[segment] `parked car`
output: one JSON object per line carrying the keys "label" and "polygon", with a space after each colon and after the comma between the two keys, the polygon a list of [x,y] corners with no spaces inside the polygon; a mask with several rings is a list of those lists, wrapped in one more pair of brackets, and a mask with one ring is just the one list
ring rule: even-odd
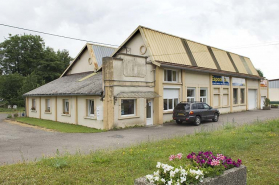
{"label": "parked car", "polygon": [[176,120],[176,123],[179,124],[183,123],[184,121],[187,122],[193,122],[196,126],[200,125],[202,120],[206,120],[210,119],[215,122],[217,122],[219,118],[220,113],[218,109],[213,109],[212,107],[205,103],[201,102],[181,102],[174,108],[173,113],[173,119]]}

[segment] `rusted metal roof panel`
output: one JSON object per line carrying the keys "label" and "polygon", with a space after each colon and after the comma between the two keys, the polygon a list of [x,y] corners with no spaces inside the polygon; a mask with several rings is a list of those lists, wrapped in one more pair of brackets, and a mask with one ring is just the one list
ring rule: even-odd
{"label": "rusted metal roof panel", "polygon": [[246,57],[244,57],[245,60],[249,68],[253,75],[259,75],[252,63],[250,59]]}
{"label": "rusted metal roof panel", "polygon": [[213,69],[217,69],[217,68],[208,50],[207,46],[190,41],[187,41],[188,44],[194,57],[198,67],[204,67]]}
{"label": "rusted metal roof panel", "polygon": [[212,48],[213,53],[216,58],[221,69],[221,70],[233,72],[236,72],[226,52],[222,50],[214,48]]}
{"label": "rusted metal roof panel", "polygon": [[239,71],[239,73],[241,73],[248,74],[243,63],[238,55],[231,53],[230,54],[236,66]]}
{"label": "rusted metal roof panel", "polygon": [[144,28],[142,29],[144,33],[149,46],[149,49],[152,50],[151,54],[152,52],[154,59],[155,60],[164,61],[172,63],[182,64],[187,65],[191,65],[191,63],[187,54],[185,50],[182,42],[180,38],[148,29]]}
{"label": "rusted metal roof panel", "polygon": [[102,59],[103,57],[107,57],[111,56],[116,49],[116,48],[109,47],[105,46],[97,45],[92,45],[93,50],[97,63],[99,67],[102,66]]}

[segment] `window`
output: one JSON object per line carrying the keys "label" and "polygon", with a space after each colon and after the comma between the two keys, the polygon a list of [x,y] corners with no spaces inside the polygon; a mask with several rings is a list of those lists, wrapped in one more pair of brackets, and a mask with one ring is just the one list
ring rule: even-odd
{"label": "window", "polygon": [[67,99],[63,99],[63,114],[69,114],[69,100]]}
{"label": "window", "polygon": [[233,88],[233,102],[234,104],[238,104],[238,88]]}
{"label": "window", "polygon": [[245,104],[245,89],[241,88],[243,89],[240,89],[240,102],[241,104]]}
{"label": "window", "polygon": [[45,112],[50,112],[50,99],[46,99],[45,101],[45,105],[46,107],[45,108]]}
{"label": "window", "polygon": [[126,115],[135,115],[135,99],[124,99],[122,100],[121,101],[121,115],[125,116]]}
{"label": "window", "polygon": [[32,105],[31,110],[36,110],[36,99],[32,99]]}
{"label": "window", "polygon": [[205,104],[203,104],[204,108],[205,109],[209,109],[211,107],[209,105]]}
{"label": "window", "polygon": [[173,70],[164,70],[164,81],[171,82],[177,82],[177,71]]}
{"label": "window", "polygon": [[164,106],[164,110],[173,110],[179,102],[179,89],[173,89],[165,88],[163,94],[164,92],[164,101],[163,99]]}
{"label": "window", "polygon": [[200,102],[202,102],[206,103],[207,101],[207,89],[205,88],[201,88],[200,91]]}
{"label": "window", "polygon": [[90,116],[88,117],[92,116],[91,117],[94,116],[94,100],[87,100],[87,116]]}
{"label": "window", "polygon": [[223,98],[222,105],[226,107],[227,106],[229,106],[229,88],[223,88]]}
{"label": "window", "polygon": [[196,104],[198,105],[198,109],[204,109],[204,108],[203,104],[199,103],[200,104]]}
{"label": "window", "polygon": [[192,108],[193,110],[198,109],[198,108],[197,104],[192,104]]}
{"label": "window", "polygon": [[187,88],[187,102],[194,102],[195,100],[195,88]]}
{"label": "window", "polygon": [[219,107],[220,105],[220,88],[214,88],[213,91],[213,106],[215,107]]}

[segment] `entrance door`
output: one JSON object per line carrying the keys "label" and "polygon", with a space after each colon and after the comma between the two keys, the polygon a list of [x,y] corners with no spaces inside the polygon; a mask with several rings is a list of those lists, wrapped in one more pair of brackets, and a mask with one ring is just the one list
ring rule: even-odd
{"label": "entrance door", "polygon": [[263,109],[264,103],[266,96],[261,96],[261,109]]}
{"label": "entrance door", "polygon": [[248,109],[251,110],[257,109],[257,90],[255,90],[249,89],[248,92]]}
{"label": "entrance door", "polygon": [[146,99],[146,125],[153,125],[153,99]]}

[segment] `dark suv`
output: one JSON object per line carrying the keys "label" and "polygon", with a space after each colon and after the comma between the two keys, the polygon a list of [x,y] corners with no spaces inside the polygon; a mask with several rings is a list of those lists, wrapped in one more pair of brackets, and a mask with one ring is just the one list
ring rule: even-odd
{"label": "dark suv", "polygon": [[196,126],[200,125],[202,120],[205,120],[212,119],[212,121],[217,122],[219,118],[220,113],[218,109],[214,109],[207,104],[206,103],[198,102],[181,102],[174,108],[173,113],[173,119],[176,120],[176,123],[180,124],[184,121],[189,122],[193,122]]}

